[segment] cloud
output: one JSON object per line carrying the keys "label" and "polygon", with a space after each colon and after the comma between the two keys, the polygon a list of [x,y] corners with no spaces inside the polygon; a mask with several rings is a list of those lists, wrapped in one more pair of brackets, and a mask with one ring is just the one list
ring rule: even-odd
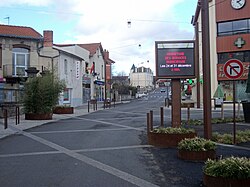
{"label": "cloud", "polygon": [[[133,64],[138,65],[141,61],[150,62],[146,64],[154,70],[154,45],[155,41],[166,40],[193,39],[193,30],[189,21],[196,8],[194,7],[190,15],[185,15],[190,12],[186,5],[190,6],[191,2],[196,6],[197,0],[189,0],[188,4],[186,0],[128,0],[124,1],[114,0],[53,0],[0,0],[0,6],[7,6],[24,5],[31,9],[33,7],[41,12],[50,14],[52,18],[57,18],[58,22],[66,28],[61,28],[55,32],[55,36],[59,31],[64,33],[65,38],[61,38],[59,42],[55,41],[57,43],[90,43],[101,42],[104,49],[109,50],[111,59],[116,62],[114,66],[117,72],[125,71],[127,74]],[[185,11],[176,11],[180,5],[185,8]],[[131,21],[131,26],[129,29],[127,22]],[[56,22],[53,28],[58,27]],[[137,46],[141,43],[141,47]]]}

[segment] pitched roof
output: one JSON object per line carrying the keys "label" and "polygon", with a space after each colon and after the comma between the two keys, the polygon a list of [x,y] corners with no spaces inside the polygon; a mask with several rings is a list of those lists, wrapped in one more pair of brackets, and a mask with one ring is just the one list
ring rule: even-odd
{"label": "pitched roof", "polygon": [[93,56],[96,52],[99,47],[101,48],[101,52],[103,52],[102,46],[101,43],[90,43],[88,44],[76,44],[78,45],[83,48],[84,48],[90,52],[90,56]]}
{"label": "pitched roof", "polygon": [[30,27],[16,26],[8,25],[4,25],[0,24],[0,36],[9,37],[21,38],[36,39],[41,39],[43,36],[35,30],[34,29]]}

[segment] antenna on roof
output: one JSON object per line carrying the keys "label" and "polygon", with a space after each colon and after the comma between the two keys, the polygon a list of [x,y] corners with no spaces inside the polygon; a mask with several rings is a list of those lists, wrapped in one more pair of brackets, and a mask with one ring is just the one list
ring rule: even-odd
{"label": "antenna on roof", "polygon": [[3,19],[8,19],[8,24],[9,26],[10,17],[8,17],[10,16],[6,17]]}

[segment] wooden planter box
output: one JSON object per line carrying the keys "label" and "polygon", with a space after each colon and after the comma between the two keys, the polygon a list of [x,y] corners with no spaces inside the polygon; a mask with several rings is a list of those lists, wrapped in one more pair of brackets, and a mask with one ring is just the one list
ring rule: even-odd
{"label": "wooden planter box", "polygon": [[73,114],[74,112],[74,107],[55,107],[53,111],[54,114]]}
{"label": "wooden planter box", "polygon": [[192,151],[179,149],[178,152],[178,158],[185,160],[194,161],[205,161],[209,158],[211,159],[215,159],[216,157],[216,152],[215,150],[201,151]]}
{"label": "wooden planter box", "polygon": [[148,135],[148,142],[151,146],[152,145],[160,147],[177,147],[179,142],[184,139],[187,138],[193,138],[197,136],[197,134],[196,133],[178,134],[173,134],[161,133],[157,133],[149,132]]}
{"label": "wooden planter box", "polygon": [[38,114],[34,113],[25,113],[25,120],[52,120],[52,117],[53,113]]}
{"label": "wooden planter box", "polygon": [[203,182],[206,187],[249,187],[250,185],[250,178],[246,179],[234,179],[219,177],[215,177],[204,174],[203,177]]}

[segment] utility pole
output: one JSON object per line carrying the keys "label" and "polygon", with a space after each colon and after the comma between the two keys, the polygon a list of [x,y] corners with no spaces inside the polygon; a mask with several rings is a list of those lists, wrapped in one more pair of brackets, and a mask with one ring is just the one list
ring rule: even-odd
{"label": "utility pole", "polygon": [[203,88],[203,95],[204,93],[203,100],[204,121],[204,138],[209,139],[213,138],[212,137],[212,129],[211,120],[212,116],[211,109],[211,83],[210,62],[210,46],[209,25],[209,11],[208,0],[201,0],[201,7],[202,27],[202,51],[203,77],[204,75],[203,81],[204,79]]}

